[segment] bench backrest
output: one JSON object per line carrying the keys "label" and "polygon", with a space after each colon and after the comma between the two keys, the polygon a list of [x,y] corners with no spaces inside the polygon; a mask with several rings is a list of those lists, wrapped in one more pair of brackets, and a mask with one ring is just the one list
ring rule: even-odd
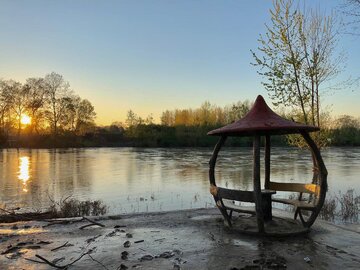
{"label": "bench backrest", "polygon": [[277,191],[299,192],[304,193],[306,193],[315,194],[317,197],[320,193],[320,186],[315,184],[311,184],[293,183],[287,183],[273,182],[269,182],[269,189]]}
{"label": "bench backrest", "polygon": [[223,199],[233,200],[245,202],[255,202],[254,197],[254,192],[252,191],[246,191],[236,190],[218,187],[217,190],[217,195]]}

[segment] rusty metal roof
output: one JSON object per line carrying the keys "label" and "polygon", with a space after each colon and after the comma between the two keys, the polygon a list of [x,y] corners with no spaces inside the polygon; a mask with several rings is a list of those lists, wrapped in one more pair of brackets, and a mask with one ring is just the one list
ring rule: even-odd
{"label": "rusty metal roof", "polygon": [[268,135],[290,134],[299,133],[302,131],[312,132],[313,131],[317,131],[320,129],[318,127],[297,123],[283,118],[271,110],[266,103],[263,97],[259,95],[256,100],[254,104],[248,113],[241,119],[235,122],[220,128],[208,132],[208,135],[216,135],[220,136],[224,135],[229,136],[251,136],[256,134],[263,135]]}

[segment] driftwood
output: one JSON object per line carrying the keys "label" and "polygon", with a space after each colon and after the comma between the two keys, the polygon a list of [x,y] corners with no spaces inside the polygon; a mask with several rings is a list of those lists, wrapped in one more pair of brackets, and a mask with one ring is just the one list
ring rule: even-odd
{"label": "driftwood", "polygon": [[56,225],[65,225],[72,224],[77,222],[81,222],[84,220],[82,219],[67,219],[63,220],[59,219],[53,220],[45,219],[47,220],[42,220],[50,223],[48,224],[47,224],[41,227],[43,227],[43,228]]}
{"label": "driftwood", "polygon": [[43,221],[53,217],[53,214],[50,212],[46,212],[40,213],[36,212],[32,213],[25,213],[19,214],[21,213],[16,213],[13,211],[9,211],[3,208],[0,208],[0,212],[1,211],[7,214],[3,215],[0,215],[0,222],[5,223],[9,223],[21,221],[32,221],[30,220]]}

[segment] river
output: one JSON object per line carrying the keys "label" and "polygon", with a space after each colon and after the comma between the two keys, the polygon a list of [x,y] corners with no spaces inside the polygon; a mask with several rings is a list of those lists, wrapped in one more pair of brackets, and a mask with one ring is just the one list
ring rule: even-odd
{"label": "river", "polygon": [[[89,199],[94,200],[101,199],[109,208],[109,213],[115,214],[126,213],[160,211],[214,206],[213,200],[208,191],[209,186],[208,177],[208,163],[213,149],[207,148],[80,148],[74,149],[0,149],[0,203],[4,208],[19,207],[26,210],[44,210],[49,205],[51,200],[57,201],[70,195],[81,200]],[[329,187],[329,194],[336,195],[339,191],[345,192],[349,189],[354,189],[359,196],[360,190],[360,148],[328,148],[323,150],[322,154],[329,173],[328,179]],[[252,148],[223,148],[219,156],[216,173],[218,185],[252,190]],[[301,150],[294,148],[276,148],[272,148],[271,166],[271,177],[272,181],[297,182],[311,182],[312,168],[310,153],[306,150]]]}

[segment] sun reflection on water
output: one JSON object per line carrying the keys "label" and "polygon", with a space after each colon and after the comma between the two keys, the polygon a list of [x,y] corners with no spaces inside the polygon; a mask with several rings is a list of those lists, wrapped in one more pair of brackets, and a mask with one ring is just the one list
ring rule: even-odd
{"label": "sun reflection on water", "polygon": [[26,192],[28,191],[27,186],[27,182],[30,178],[29,167],[30,169],[30,160],[28,156],[24,156],[19,158],[20,163],[19,168],[19,170],[18,179],[22,181],[23,187],[22,191]]}

